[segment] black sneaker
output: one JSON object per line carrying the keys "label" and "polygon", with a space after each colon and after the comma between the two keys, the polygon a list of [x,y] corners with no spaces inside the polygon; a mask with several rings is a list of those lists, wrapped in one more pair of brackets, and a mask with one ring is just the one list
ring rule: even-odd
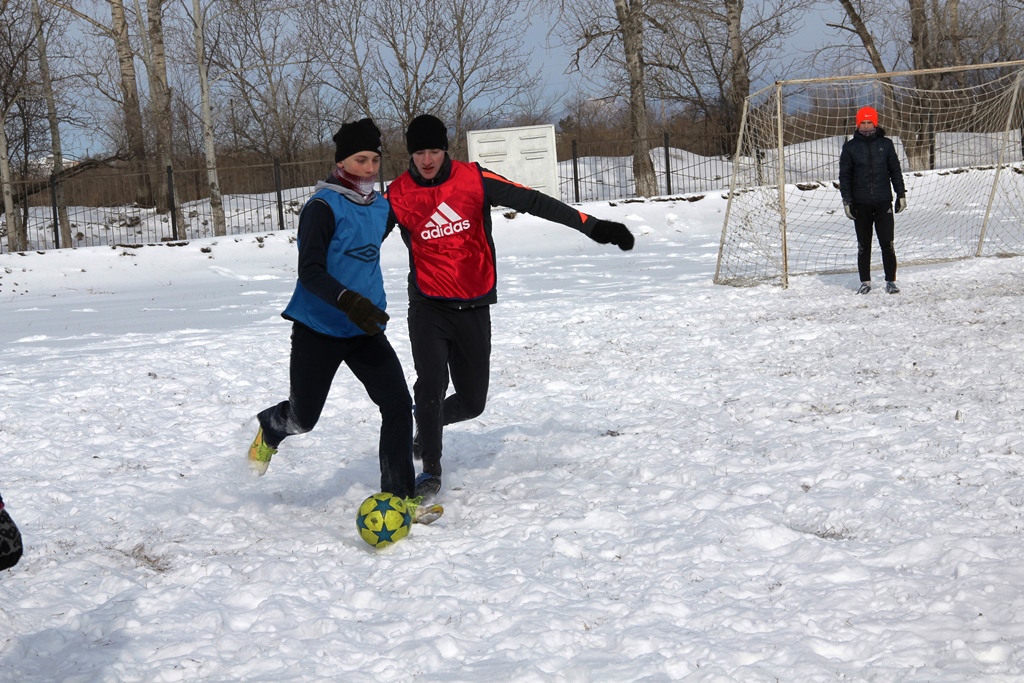
{"label": "black sneaker", "polygon": [[857,293],[860,294],[866,294],[870,293],[871,289],[870,283],[866,282],[862,282],[860,287]]}
{"label": "black sneaker", "polygon": [[414,496],[418,497],[422,497],[423,502],[429,501],[435,497],[441,488],[442,481],[440,476],[434,475],[424,472],[417,476],[415,482]]}
{"label": "black sneaker", "polygon": [[901,292],[895,281],[887,281],[885,289],[887,293],[892,294],[896,294]]}

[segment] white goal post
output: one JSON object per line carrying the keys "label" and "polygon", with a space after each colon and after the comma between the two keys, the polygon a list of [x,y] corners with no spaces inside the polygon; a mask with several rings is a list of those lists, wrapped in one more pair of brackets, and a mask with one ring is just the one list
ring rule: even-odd
{"label": "white goal post", "polygon": [[[714,282],[737,285],[774,281],[786,286],[790,275],[857,272],[857,247],[852,222],[845,217],[838,188],[838,162],[842,144],[852,135],[856,110],[865,105],[878,109],[880,126],[896,145],[907,189],[908,208],[896,217],[896,253],[901,266],[974,257],[1024,253],[1024,79],[1024,60],[964,67],[817,79],[780,81],[749,96],[745,103],[733,168]],[[872,267],[881,267],[879,255],[874,255]],[[921,83],[936,83],[926,90],[915,85]]]}

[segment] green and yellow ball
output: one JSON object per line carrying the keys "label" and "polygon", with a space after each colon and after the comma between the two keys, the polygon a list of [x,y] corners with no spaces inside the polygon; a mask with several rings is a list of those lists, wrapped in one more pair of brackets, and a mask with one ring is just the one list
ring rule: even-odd
{"label": "green and yellow ball", "polygon": [[368,497],[359,507],[356,524],[360,537],[375,548],[384,548],[404,538],[410,533],[411,517],[404,500],[389,493],[381,492]]}

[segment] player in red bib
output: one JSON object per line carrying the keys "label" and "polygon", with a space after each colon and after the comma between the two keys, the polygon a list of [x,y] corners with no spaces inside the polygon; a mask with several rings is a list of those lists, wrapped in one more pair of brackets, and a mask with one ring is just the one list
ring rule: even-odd
{"label": "player in red bib", "polygon": [[[417,432],[413,450],[424,466],[416,481],[416,494],[428,499],[440,489],[443,426],[476,417],[484,411],[488,391],[491,342],[490,305],[497,302],[495,256],[490,209],[497,205],[566,225],[603,244],[613,244],[624,250],[633,249],[634,237],[623,224],[596,219],[542,193],[513,182],[474,163],[455,161],[449,157],[446,125],[433,115],[421,115],[412,120],[406,132],[407,149],[411,157],[409,168],[389,185],[387,194],[392,210],[388,228],[399,226],[410,255],[408,328],[417,378],[413,389]],[[454,393],[446,396],[450,381]]]}

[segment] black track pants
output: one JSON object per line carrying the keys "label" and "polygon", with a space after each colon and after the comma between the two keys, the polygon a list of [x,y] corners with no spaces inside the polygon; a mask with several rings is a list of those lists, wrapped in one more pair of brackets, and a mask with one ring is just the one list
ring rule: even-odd
{"label": "black track pants", "polygon": [[877,233],[878,240],[881,251],[885,280],[888,282],[896,280],[897,261],[894,246],[894,223],[893,204],[888,203],[876,205],[855,204],[850,206],[856,217],[854,222],[858,243],[858,269],[861,282],[869,282],[871,278],[871,256],[873,232]]}
{"label": "black track pants", "polygon": [[289,399],[259,413],[258,417],[268,445],[276,448],[285,437],[310,432],[319,420],[337,370],[343,361],[365,388],[368,396],[379,409],[382,420],[379,445],[379,456],[381,475],[381,490],[404,498],[413,495],[415,472],[412,457],[412,402],[401,364],[385,334],[347,338],[336,338],[319,334],[300,324],[293,324],[290,364],[290,390]]}
{"label": "black track pants", "polygon": [[[457,310],[426,301],[415,301],[410,304],[408,324],[413,358],[417,377],[414,387],[415,416],[424,472],[441,475],[441,466],[443,426],[477,417],[484,411],[489,385],[489,366],[491,347],[491,327],[489,306]],[[454,393],[446,397],[450,379]]]}

